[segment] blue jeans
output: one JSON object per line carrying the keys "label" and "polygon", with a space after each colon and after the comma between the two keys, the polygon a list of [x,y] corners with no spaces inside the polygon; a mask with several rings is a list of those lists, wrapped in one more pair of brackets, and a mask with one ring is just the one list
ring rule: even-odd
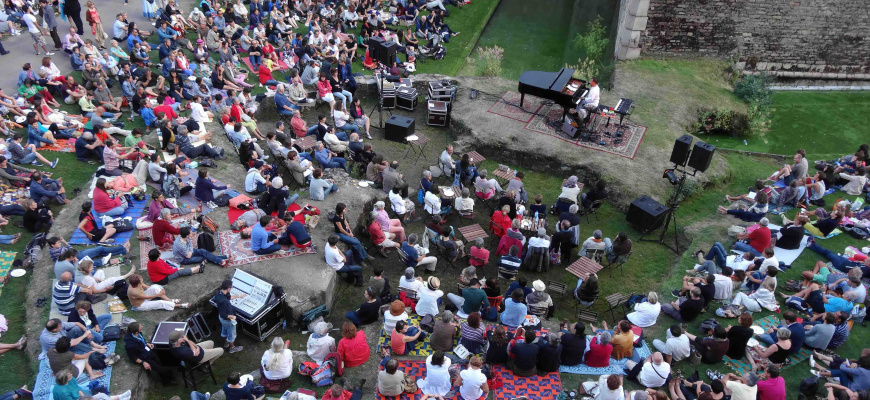
{"label": "blue jeans", "polygon": [[221,334],[220,332],[221,337],[225,338],[228,343],[233,343],[236,338],[236,327],[231,320],[224,319],[219,317],[219,319],[221,326]]}
{"label": "blue jeans", "polygon": [[[281,246],[277,243],[272,243],[269,247],[258,249],[260,250],[254,250],[254,253],[260,255],[267,255],[281,250]],[[277,238],[274,234],[269,234],[267,240],[271,241]]]}
{"label": "blue jeans", "polygon": [[351,321],[356,327],[360,327],[362,324],[358,317],[356,316],[356,312],[354,311],[350,311],[345,314],[347,319]]}
{"label": "blue jeans", "polygon": [[[347,273],[354,278],[356,283],[362,283],[363,281],[362,269],[357,263],[358,258],[355,255],[352,249],[349,249],[344,252],[346,259],[344,266],[340,269],[335,272]],[[342,236],[342,233],[337,235]]]}
{"label": "blue jeans", "polygon": [[[745,286],[750,290],[748,291],[753,291],[758,290],[759,286],[760,288],[760,283],[757,283],[747,280],[745,284]],[[765,273],[759,271],[755,271],[750,274],[753,278],[760,280],[764,279],[766,275]]]}
{"label": "blue jeans", "polygon": [[311,153],[303,152],[299,152],[301,153],[297,153],[299,157],[299,158],[307,160],[310,162],[313,162],[313,160],[310,154]]}
{"label": "blue jeans", "polygon": [[98,215],[103,216],[103,215],[108,216],[114,216],[112,217],[123,215],[126,210],[127,209],[123,206],[119,206],[105,212],[103,213],[98,213]]}
{"label": "blue jeans", "polygon": [[810,244],[809,248],[829,260],[834,268],[844,273],[848,273],[851,268],[861,265],[861,263],[852,262],[845,257],[841,256],[834,252],[824,248],[814,242]]}
{"label": "blue jeans", "polygon": [[746,253],[744,252],[749,252],[755,256],[756,257],[761,257],[762,255],[760,252],[753,248],[750,244],[743,242],[736,242],[733,247],[737,250]]}
{"label": "blue jeans", "polygon": [[103,314],[105,315],[100,315],[96,317],[96,322],[100,329],[100,332],[97,332],[90,328],[92,334],[92,338],[95,342],[102,343],[103,341],[103,332],[106,326],[111,322],[112,316],[109,314]]}
{"label": "blue jeans", "polygon": [[324,170],[325,169],[332,168],[339,168],[343,169],[347,171],[346,165],[346,161],[344,158],[340,157],[332,157],[328,162],[323,165]]}
{"label": "blue jeans", "polygon": [[191,257],[180,260],[182,265],[191,264],[197,264],[202,262],[206,260],[214,264],[219,265],[226,259],[229,257],[225,256],[217,256],[203,249],[193,249]]}
{"label": "blue jeans", "polygon": [[707,260],[711,260],[715,261],[719,268],[725,267],[728,253],[727,249],[719,242],[715,242],[714,244],[704,258]]}
{"label": "blue jeans", "polygon": [[426,332],[422,332],[418,327],[413,326],[409,326],[405,336],[412,336],[417,335],[418,331],[421,335],[416,339],[414,341],[405,343],[405,353],[406,355],[414,350],[417,342],[422,342],[426,336]]}
{"label": "blue jeans", "polygon": [[[349,123],[345,123],[345,125],[337,128],[348,132],[354,132],[359,133],[359,129],[355,124]],[[345,140],[346,142],[346,139],[342,139],[340,140]],[[345,137],[347,136],[345,133]]]}
{"label": "blue jeans", "polygon": [[[776,333],[765,333],[767,334],[759,335],[760,340],[768,345],[771,345],[777,342],[778,340],[776,336]],[[784,328],[781,325],[777,327],[779,328]]]}
{"label": "blue jeans", "polygon": [[115,246],[100,246],[84,249],[78,252],[78,258],[82,259],[87,256],[93,260],[95,269],[104,266],[102,259],[109,255],[124,255],[128,253],[122,244]]}
{"label": "blue jeans", "polygon": [[13,235],[0,235],[0,244],[11,244],[11,241],[15,239],[15,236]]}
{"label": "blue jeans", "polygon": [[351,249],[353,253],[355,260],[359,260],[362,261],[367,259],[368,255],[365,248],[357,238],[346,235],[342,233],[337,233],[337,234],[342,242],[351,246]]}
{"label": "blue jeans", "polygon": [[[91,342],[93,339],[89,338],[83,340],[77,345],[71,347],[71,350],[76,354],[86,354],[92,350]],[[76,339],[84,334],[83,330],[76,326],[66,331],[66,336],[72,339]]]}
{"label": "blue jeans", "polygon": [[765,215],[764,213],[756,213],[745,210],[727,210],[727,214],[733,215],[738,218],[744,221],[751,222],[757,222],[761,220]]}
{"label": "blue jeans", "polygon": [[348,102],[352,103],[353,99],[352,94],[345,90],[340,91],[342,92],[332,92],[333,96],[337,99],[341,99],[341,100],[343,104],[343,109],[347,110],[347,104]]}
{"label": "blue jeans", "polygon": [[12,204],[10,205],[0,205],[0,215],[20,215],[18,216],[24,215],[25,211],[22,205],[16,204]]}
{"label": "blue jeans", "polygon": [[201,393],[196,391],[192,391],[190,394],[190,400],[208,400],[210,396],[211,395],[206,395],[205,393]]}
{"label": "blue jeans", "polygon": [[306,136],[316,135],[317,129],[317,124],[315,124],[307,129],[306,134]]}
{"label": "blue jeans", "polygon": [[260,64],[261,60],[261,56],[256,56],[253,55],[249,56],[249,60],[250,60],[253,66],[258,67]]}
{"label": "blue jeans", "polygon": [[[338,130],[336,132],[335,130],[335,134],[338,139],[342,141],[349,141],[348,135],[345,131]],[[343,126],[342,128],[338,128],[340,129],[344,129]],[[345,126],[346,126],[350,124],[346,124]],[[358,128],[356,132],[358,133]]]}
{"label": "blue jeans", "polygon": [[281,83],[276,80],[272,79],[267,81],[264,83],[264,86],[276,86],[280,84]]}
{"label": "blue jeans", "polygon": [[[114,118],[115,114],[110,112],[105,112],[100,115],[101,117],[102,118],[107,119]],[[88,112],[83,114],[84,116],[88,118],[92,118],[95,114],[94,112]]]}

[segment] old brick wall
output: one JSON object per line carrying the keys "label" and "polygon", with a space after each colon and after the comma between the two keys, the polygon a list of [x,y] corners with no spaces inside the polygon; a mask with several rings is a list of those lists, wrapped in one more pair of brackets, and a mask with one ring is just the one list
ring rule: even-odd
{"label": "old brick wall", "polygon": [[650,0],[646,28],[641,34],[639,42],[642,52],[647,55],[654,54],[684,55],[693,54],[736,58],[738,66],[750,70],[861,73],[870,72],[870,2],[866,0]]}

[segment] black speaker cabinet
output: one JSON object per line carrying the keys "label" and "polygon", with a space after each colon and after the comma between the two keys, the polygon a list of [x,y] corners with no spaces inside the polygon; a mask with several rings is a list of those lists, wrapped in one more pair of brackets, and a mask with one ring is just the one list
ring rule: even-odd
{"label": "black speaker cabinet", "polygon": [[398,51],[398,44],[392,41],[388,42],[389,43],[384,43],[382,49],[379,54],[378,61],[387,66],[391,66],[396,60],[396,55]]}
{"label": "black speaker cabinet", "polygon": [[384,39],[378,36],[374,36],[369,38],[368,45],[369,55],[373,60],[378,61],[380,60],[380,55],[384,48]]}
{"label": "black speaker cabinet", "polygon": [[641,196],[632,202],[628,211],[626,219],[628,222],[643,232],[648,232],[661,227],[664,222],[664,215],[668,212],[667,208],[658,202],[647,196]]}
{"label": "black speaker cabinet", "polygon": [[415,133],[415,119],[402,116],[393,115],[385,122],[385,139],[402,143],[406,142],[406,137]]}
{"label": "black speaker cabinet", "polygon": [[670,162],[679,166],[685,166],[688,160],[692,142],[693,140],[692,136],[686,134],[677,139],[676,140],[672,152],[670,159]]}
{"label": "black speaker cabinet", "polygon": [[705,172],[710,165],[716,146],[699,141],[695,143],[694,148],[689,159],[688,166],[700,172]]}

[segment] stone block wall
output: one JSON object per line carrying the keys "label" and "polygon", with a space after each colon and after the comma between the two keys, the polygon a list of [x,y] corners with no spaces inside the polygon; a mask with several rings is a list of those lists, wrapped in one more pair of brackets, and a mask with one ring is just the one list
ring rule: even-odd
{"label": "stone block wall", "polygon": [[[735,58],[738,68],[753,71],[830,73],[847,75],[869,73],[870,68],[870,4],[867,0],[649,0],[645,29],[641,31],[637,45],[644,54],[688,55],[695,54],[710,56]],[[637,16],[638,10],[630,10]]]}

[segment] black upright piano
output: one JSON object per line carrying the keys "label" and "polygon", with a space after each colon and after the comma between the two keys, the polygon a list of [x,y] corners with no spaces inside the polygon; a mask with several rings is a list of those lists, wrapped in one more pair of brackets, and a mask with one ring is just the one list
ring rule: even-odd
{"label": "black upright piano", "polygon": [[[576,105],[588,92],[585,81],[573,78],[574,69],[563,67],[560,71],[556,72],[534,71],[526,71],[522,73],[519,79],[518,91],[521,93],[521,102],[520,107],[522,107],[524,102],[524,96],[527,94],[538,97],[551,100],[563,108],[563,120],[569,109],[573,109]],[[569,86],[576,87],[576,90],[570,90]]]}

